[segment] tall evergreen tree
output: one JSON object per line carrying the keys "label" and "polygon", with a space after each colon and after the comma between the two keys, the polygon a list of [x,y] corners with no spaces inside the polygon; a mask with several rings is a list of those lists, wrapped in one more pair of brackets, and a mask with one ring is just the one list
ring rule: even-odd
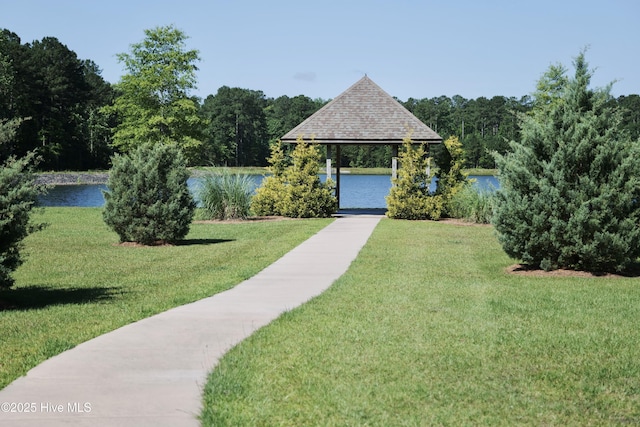
{"label": "tall evergreen tree", "polygon": [[38,151],[43,158],[43,167],[50,169],[69,169],[78,170],[82,168],[86,152],[82,137],[82,128],[84,116],[84,104],[88,97],[89,89],[84,78],[84,66],[73,51],[53,37],[46,37],[39,41],[35,41],[31,44],[28,64],[29,72],[34,79],[31,83],[31,87],[35,91],[33,100],[38,99],[33,104],[32,119],[26,126],[35,126]]}
{"label": "tall evergreen tree", "polygon": [[575,77],[564,80],[560,68],[552,69],[543,78],[532,113],[522,116],[522,137],[520,142],[511,141],[511,153],[495,156],[500,172],[501,188],[498,192],[494,222],[501,244],[508,255],[530,265],[548,270],[562,268],[599,272],[623,270],[636,260],[640,253],[640,141],[631,139],[620,127],[622,112],[610,106],[610,87],[594,90],[589,88],[591,74],[583,52],[574,61]]}
{"label": "tall evergreen tree", "polygon": [[[79,60],[76,54],[52,36],[29,44],[22,44],[18,36],[4,29],[0,34],[0,74],[3,81],[0,90],[0,118],[13,119],[29,117],[17,130],[16,136],[4,147],[5,152],[0,154],[0,158],[6,158],[10,154],[21,157],[36,149],[42,160],[38,166],[48,169],[70,169],[81,170],[92,167],[105,167],[108,163],[108,153],[97,150],[96,113],[99,108],[111,102],[112,90],[110,85],[101,78],[99,68],[90,61]],[[101,136],[107,135],[102,128]]]}
{"label": "tall evergreen tree", "polygon": [[84,148],[87,153],[87,158],[84,165],[87,168],[103,168],[108,167],[112,153],[111,143],[112,141],[112,134],[111,129],[115,128],[115,120],[102,110],[103,106],[112,104],[115,94],[112,86],[102,78],[100,68],[91,60],[83,60],[85,79],[89,89],[90,96],[84,104],[83,136]]}

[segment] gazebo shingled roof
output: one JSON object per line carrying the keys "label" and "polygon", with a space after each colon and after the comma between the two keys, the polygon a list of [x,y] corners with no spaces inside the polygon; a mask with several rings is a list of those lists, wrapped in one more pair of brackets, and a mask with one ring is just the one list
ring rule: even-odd
{"label": "gazebo shingled roof", "polygon": [[365,76],[319,110],[283,136],[281,140],[287,143],[295,143],[300,135],[306,141],[314,141],[320,144],[338,145],[349,144],[402,144],[404,138],[410,136],[413,143],[442,143],[442,138],[365,75]]}

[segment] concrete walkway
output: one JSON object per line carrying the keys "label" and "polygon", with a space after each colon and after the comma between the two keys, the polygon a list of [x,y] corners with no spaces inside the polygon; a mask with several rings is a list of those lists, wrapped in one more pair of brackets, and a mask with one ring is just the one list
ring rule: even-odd
{"label": "concrete walkway", "polygon": [[227,350],[286,311],[297,307],[325,290],[344,273],[368,239],[382,216],[376,215],[344,215],[252,278],[229,290],[209,298],[179,307],[121,328],[84,343],[41,364],[0,392],[0,426],[198,426],[202,391],[208,374]]}

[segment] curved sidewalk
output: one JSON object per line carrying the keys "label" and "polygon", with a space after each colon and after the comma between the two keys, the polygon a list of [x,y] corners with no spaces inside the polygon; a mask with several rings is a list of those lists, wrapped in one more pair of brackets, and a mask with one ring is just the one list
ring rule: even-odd
{"label": "curved sidewalk", "polygon": [[[205,299],[170,310],[126,326],[91,340],[46,361],[0,391],[0,425],[15,426],[199,426],[202,392],[208,374],[227,350],[286,311],[294,308],[323,292],[346,271],[368,239],[381,218],[377,215],[344,215],[255,276],[229,290]],[[6,412],[7,407],[20,412]]]}

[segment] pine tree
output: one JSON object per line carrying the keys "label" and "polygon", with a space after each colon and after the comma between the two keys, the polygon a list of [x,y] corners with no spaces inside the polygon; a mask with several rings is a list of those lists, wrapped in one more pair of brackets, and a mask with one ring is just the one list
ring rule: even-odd
{"label": "pine tree", "polygon": [[498,192],[494,222],[500,242],[508,255],[529,265],[547,270],[563,268],[596,272],[621,271],[636,261],[640,253],[640,141],[633,141],[620,129],[621,112],[608,104],[610,87],[594,90],[588,88],[592,74],[582,52],[574,61],[575,77],[564,80],[558,76],[557,68],[547,73],[543,79],[551,77],[556,84],[541,98],[540,88],[549,87],[541,82],[537,96],[539,100],[530,114],[522,116],[522,137],[520,142],[511,141],[511,151],[503,156],[495,155],[500,173],[501,188]]}
{"label": "pine tree", "polygon": [[427,171],[430,160],[426,156],[424,145],[414,147],[411,140],[408,136],[403,143],[403,147],[399,154],[400,165],[397,178],[393,178],[393,185],[386,199],[387,205],[387,210],[386,214],[389,218],[417,220],[430,219],[437,220],[441,217],[443,205],[441,195],[430,194],[430,185],[432,177]]}
{"label": "pine tree", "polygon": [[[45,190],[43,186],[36,184],[34,175],[31,169],[36,155],[32,152],[21,158],[10,156],[4,163],[0,164],[0,289],[11,287],[14,282],[12,274],[23,262],[23,241],[30,233],[42,228],[44,224],[34,224],[31,220],[31,212],[37,204],[38,195],[42,194]],[[16,129],[21,125],[22,119],[15,119],[10,121],[0,120],[0,146],[13,139]]]}
{"label": "pine tree", "polygon": [[331,180],[322,183],[318,174],[320,155],[317,143],[305,143],[302,138],[298,138],[297,144],[291,154],[292,164],[284,173],[284,179],[286,183],[286,193],[282,205],[283,215],[296,218],[329,217],[338,210],[338,202],[332,191],[333,184]]}
{"label": "pine tree", "polygon": [[103,214],[104,222],[119,235],[121,242],[135,242],[147,245],[159,242],[174,243],[187,235],[195,212],[196,205],[188,188],[187,181],[189,174],[181,150],[172,145],[154,145],[146,144],[139,147],[129,155],[118,155],[113,158],[113,165],[107,185],[110,191],[104,191],[105,203]]}
{"label": "pine tree", "polygon": [[251,205],[255,215],[280,215],[297,218],[322,217],[329,217],[338,210],[337,200],[333,193],[333,184],[332,180],[322,183],[318,174],[320,155],[317,144],[304,142],[300,137],[290,155],[290,162],[285,154],[280,140],[271,146],[270,169],[273,175],[265,178],[260,188],[257,189]]}
{"label": "pine tree", "polygon": [[438,171],[436,175],[438,179],[436,194],[442,196],[443,210],[443,216],[451,217],[453,198],[469,184],[468,175],[463,169],[464,163],[464,151],[461,143],[457,137],[451,136],[444,141],[443,146],[438,152],[436,159],[438,166]]}

